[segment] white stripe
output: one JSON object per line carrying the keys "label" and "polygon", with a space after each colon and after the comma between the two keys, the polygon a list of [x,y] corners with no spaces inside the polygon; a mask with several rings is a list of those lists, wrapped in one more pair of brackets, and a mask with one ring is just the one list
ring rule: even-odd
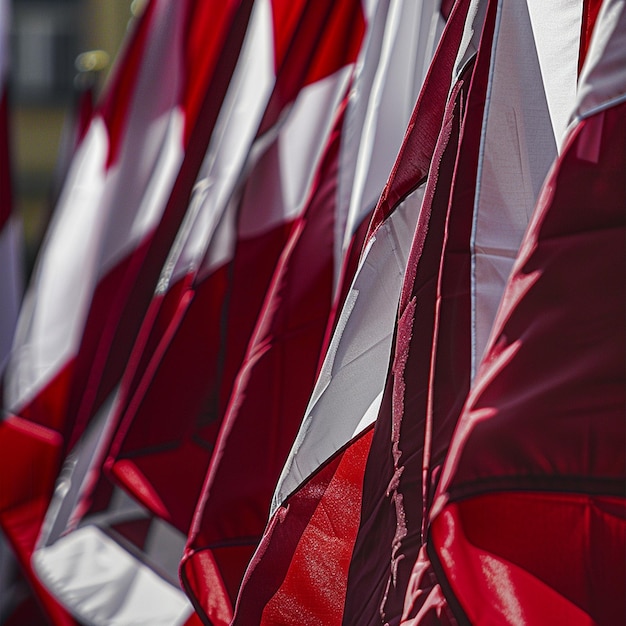
{"label": "white stripe", "polygon": [[582,0],[527,0],[537,54],[541,71],[541,76],[552,123],[556,145],[560,146],[567,127],[572,106],[576,98],[578,74],[578,64],[583,4]]}
{"label": "white stripe", "polygon": [[577,44],[565,37],[576,50],[576,55],[566,55],[563,61],[569,65],[551,77],[543,77],[542,72],[552,71],[549,63],[542,68],[537,54],[531,20],[525,3],[514,0],[505,0],[499,3],[480,147],[471,244],[472,336],[472,378],[482,356],[504,288],[518,251],[521,240],[546,175],[557,155],[557,146],[553,129],[561,123],[561,117],[554,122],[543,84],[555,81],[561,82],[568,93],[577,81]]}
{"label": "white stripe", "polygon": [[194,610],[182,590],[158,576],[153,568],[139,560],[96,526],[87,525],[61,538],[53,545],[34,554],[33,563],[38,575],[47,586],[54,589],[59,600],[77,617],[84,623],[95,626],[105,626],[111,624],[169,626],[183,625]]}
{"label": "white stripe", "polygon": [[18,413],[22,406],[34,396],[74,354],[80,339],[88,307],[99,270],[98,242],[106,215],[98,209],[105,183],[105,164],[108,148],[107,132],[101,119],[96,119],[92,124],[77,153],[68,173],[68,178],[51,226],[52,237],[46,242],[45,253],[40,257],[33,280],[27,293],[20,313],[12,357],[7,368],[5,402],[11,410]]}
{"label": "white stripe", "polygon": [[421,187],[408,197],[379,228],[366,249],[340,317],[300,429],[277,486],[272,505],[272,512],[316,469],[376,418],[385,382],[400,291],[423,193]]}
{"label": "white stripe", "polygon": [[579,92],[573,116],[575,118],[584,118],[625,100],[626,98],[626,0],[605,0],[599,13],[579,83]]}

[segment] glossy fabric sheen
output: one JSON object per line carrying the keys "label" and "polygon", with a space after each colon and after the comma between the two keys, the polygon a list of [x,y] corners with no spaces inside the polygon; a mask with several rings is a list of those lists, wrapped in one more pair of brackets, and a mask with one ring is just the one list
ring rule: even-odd
{"label": "glossy fabric sheen", "polygon": [[369,429],[323,466],[289,500],[287,505],[278,509],[267,527],[260,545],[245,575],[238,601],[233,626],[246,626],[253,623],[272,624],[321,624],[331,626],[341,624],[347,572],[355,534],[358,529],[360,503],[364,465],[371,442],[373,430]]}
{"label": "glossy fabric sheen", "polygon": [[[496,330],[456,433],[444,472],[433,527],[433,545],[452,589],[470,621],[492,619],[505,624],[620,624],[626,619],[623,591],[626,586],[625,548],[626,544],[625,390],[626,316],[626,189],[622,181],[626,167],[626,104],[619,104],[582,121],[573,132],[542,193],[496,323]],[[496,590],[491,582],[496,575],[501,582]]]}

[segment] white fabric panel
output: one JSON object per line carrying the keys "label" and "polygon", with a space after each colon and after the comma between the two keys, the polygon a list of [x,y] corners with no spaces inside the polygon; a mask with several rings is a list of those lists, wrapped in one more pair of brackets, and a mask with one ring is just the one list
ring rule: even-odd
{"label": "white fabric panel", "polygon": [[[391,171],[443,25],[439,0],[403,0],[391,3],[386,20],[380,19],[374,24],[377,29],[368,40],[350,104],[356,109],[345,132],[347,146],[342,157],[342,165],[350,159],[355,162],[340,179],[339,210],[345,212],[343,205],[348,204],[348,215],[339,218],[336,225],[344,231],[343,250],[349,245],[352,236],[365,215],[375,205]],[[340,260],[342,250],[338,250],[336,254]],[[337,237],[339,245],[343,238]]]}
{"label": "white fabric panel", "polygon": [[408,197],[383,224],[369,241],[340,317],[300,429],[277,485],[272,504],[272,512],[314,471],[352,438],[375,420],[382,395],[390,356],[394,324],[400,291],[423,193],[422,187]]}
{"label": "white fabric panel", "polygon": [[99,268],[98,247],[96,243],[104,226],[105,214],[99,210],[99,202],[105,183],[105,165],[108,149],[108,141],[105,126],[100,118],[96,118],[85,137],[69,170],[67,180],[52,225],[53,241],[49,240],[24,301],[19,317],[12,357],[7,368],[5,399],[7,407],[17,413],[75,352],[82,333],[85,318]]}
{"label": "white fabric panel", "polygon": [[250,237],[264,233],[282,222],[294,219],[301,213],[309,197],[310,187],[327,143],[330,132],[336,120],[336,109],[345,95],[349,78],[354,68],[350,64],[329,76],[306,86],[300,91],[294,103],[286,112],[277,140],[259,162],[258,169],[247,183],[239,215],[239,232],[241,237]]}
{"label": "white fabric panel", "polygon": [[582,0],[527,0],[528,8],[549,112],[551,119],[557,147],[560,146],[568,124],[572,103],[576,98],[578,74],[578,65],[583,4]]}
{"label": "white fabric panel", "polygon": [[87,525],[63,537],[51,546],[36,552],[33,558],[33,565],[44,584],[54,591],[57,598],[79,619],[86,624],[97,626],[138,626],[153,625],[172,626],[183,624],[194,610],[183,591],[160,577],[153,568],[139,560],[96,526]]}
{"label": "white fabric panel", "polygon": [[518,0],[504,0],[499,3],[499,11],[494,39],[487,99],[485,108],[475,202],[472,238],[472,353],[473,373],[484,351],[501,297],[537,196],[547,173],[557,154],[556,145],[550,113],[542,86],[541,70],[535,48],[533,31],[526,3]]}
{"label": "white fabric panel", "polygon": [[603,108],[622,101],[626,96],[626,0],[605,0],[603,4],[595,26],[591,42],[579,82],[579,92],[574,113],[575,118],[584,118]]}
{"label": "white fabric panel", "polygon": [[23,270],[21,261],[22,257],[22,251],[21,247],[22,235],[21,223],[16,216],[11,216],[0,232],[0,295],[1,300],[0,309],[0,376],[6,364],[13,341],[23,290],[22,282]]}
{"label": "white fabric panel", "polygon": [[125,133],[119,157],[107,174],[108,180],[99,209],[107,215],[106,226],[100,234],[101,248],[101,270],[103,274],[138,244],[158,223],[183,159],[184,112],[178,107],[178,101],[185,74],[185,64],[183,40],[185,33],[186,13],[183,3],[171,3],[162,1],[156,2],[157,10],[152,21],[151,35],[148,39],[126,121]]}
{"label": "white fabric panel", "polygon": [[[183,4],[159,0],[154,18],[154,29],[143,58],[118,158],[108,170],[109,140],[108,131],[101,116],[94,119],[71,164],[48,235],[39,256],[35,277],[31,284],[19,319],[14,351],[7,370],[7,405],[16,413],[74,356],[82,334],[90,301],[99,279],[146,236],[160,218],[183,157],[182,136],[184,125],[183,112],[176,106],[184,61],[180,54],[186,14]],[[162,80],[163,72],[173,77],[166,83]]]}
{"label": "white fabric panel", "polygon": [[231,81],[191,197],[189,209],[171,252],[159,284],[159,290],[163,291],[169,282],[176,279],[190,271],[196,271],[202,263],[210,245],[211,252],[204,261],[205,272],[229,260],[233,255],[234,233],[233,215],[224,215],[231,198],[247,169],[253,143],[275,81],[273,50],[271,8],[267,0],[255,3],[240,56]]}

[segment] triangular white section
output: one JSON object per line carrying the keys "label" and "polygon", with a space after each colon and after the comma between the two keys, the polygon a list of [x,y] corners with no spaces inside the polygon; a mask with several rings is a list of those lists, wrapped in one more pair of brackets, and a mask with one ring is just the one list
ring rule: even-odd
{"label": "triangular white section", "polygon": [[547,174],[558,152],[551,109],[543,85],[566,87],[569,94],[576,86],[578,45],[576,41],[576,56],[568,55],[563,61],[574,65],[551,76],[552,67],[548,62],[543,67],[536,46],[532,20],[526,3],[515,0],[500,0],[492,53],[487,99],[485,107],[475,201],[472,240],[472,368],[473,373],[486,345],[501,297],[538,195]]}
{"label": "triangular white section", "polygon": [[48,239],[44,255],[40,259],[20,313],[12,357],[7,370],[5,393],[5,404],[16,414],[76,351],[82,332],[88,307],[99,270],[99,246],[97,242],[104,227],[105,213],[101,211],[99,202],[106,181],[105,166],[109,144],[106,129],[101,118],[95,118],[74,159],[51,227],[53,242]]}
{"label": "triangular white section", "polygon": [[395,317],[410,247],[423,195],[423,186],[408,197],[379,228],[369,242],[348,295],[301,426],[278,483],[272,505],[273,511],[316,469],[355,436],[375,420],[382,397],[391,350]]}
{"label": "triangular white section", "polygon": [[[527,0],[529,14],[543,82],[543,86],[554,133],[556,145],[560,146],[568,124],[572,103],[576,98],[581,27],[583,6],[582,0]],[[538,87],[542,83],[537,81]]]}

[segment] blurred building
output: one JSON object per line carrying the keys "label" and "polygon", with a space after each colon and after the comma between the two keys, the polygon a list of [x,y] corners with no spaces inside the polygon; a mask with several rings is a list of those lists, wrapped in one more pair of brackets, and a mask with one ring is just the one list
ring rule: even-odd
{"label": "blurred building", "polygon": [[[27,270],[31,266],[51,209],[54,173],[58,161],[62,133],[72,108],[76,92],[76,58],[83,52],[96,49],[104,51],[111,60],[115,58],[133,13],[138,11],[142,2],[128,0],[12,0],[11,77],[10,83],[14,194],[18,209],[23,216],[27,251]],[[97,94],[106,78],[110,65],[98,73],[95,88]]]}

